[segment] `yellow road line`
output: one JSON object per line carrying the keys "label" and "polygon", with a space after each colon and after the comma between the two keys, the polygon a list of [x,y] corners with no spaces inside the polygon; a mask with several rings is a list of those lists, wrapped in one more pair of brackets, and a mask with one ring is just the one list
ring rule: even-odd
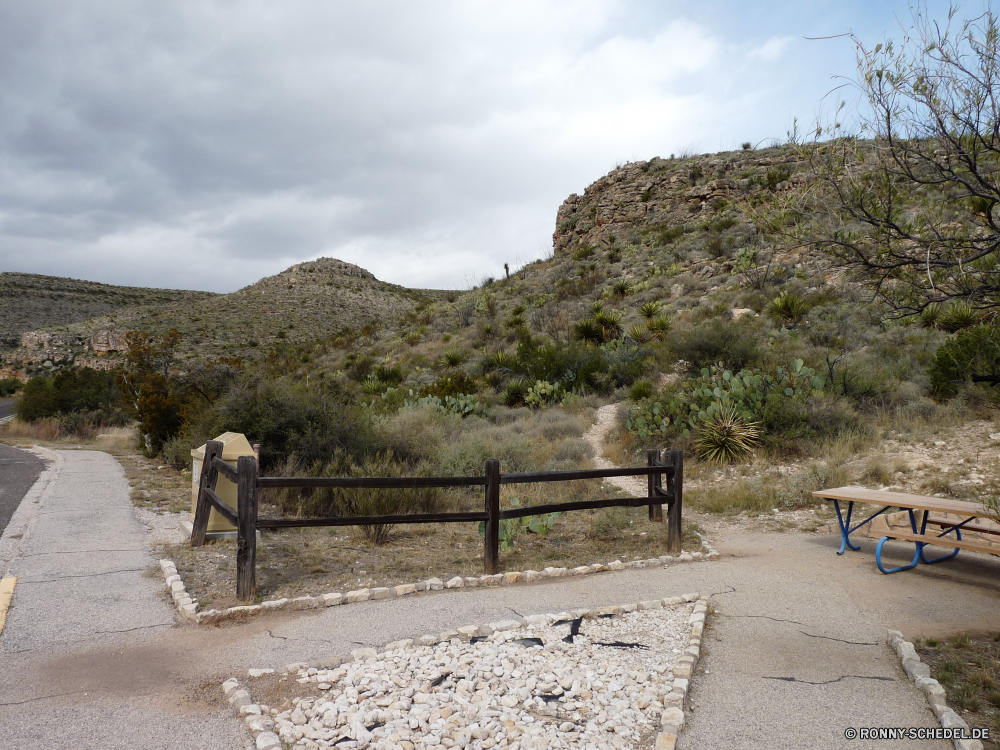
{"label": "yellow road line", "polygon": [[5,624],[7,612],[11,602],[17,578],[15,577],[5,577],[0,580],[0,633],[1,635]]}

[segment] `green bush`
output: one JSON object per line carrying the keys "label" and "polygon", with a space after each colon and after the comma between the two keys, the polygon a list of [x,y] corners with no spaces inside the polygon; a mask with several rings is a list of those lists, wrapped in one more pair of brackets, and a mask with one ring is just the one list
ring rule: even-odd
{"label": "green bush", "polygon": [[659,435],[678,434],[686,435],[698,430],[704,420],[730,407],[746,422],[762,422],[769,404],[775,401],[804,401],[825,387],[825,379],[798,359],[788,367],[778,367],[770,373],[759,370],[744,370],[736,373],[716,365],[702,370],[699,376],[688,378],[675,390],[659,398],[644,400],[632,406],[625,426],[643,441]]}
{"label": "green bush", "polygon": [[98,425],[123,425],[129,422],[122,393],[118,386],[114,372],[85,369],[66,369],[51,377],[40,376],[29,380],[17,405],[16,415],[23,421],[32,422],[44,417],[55,417],[76,412],[88,412]]}
{"label": "green bush", "polygon": [[[348,401],[348,397],[331,390],[311,389],[266,377],[260,373],[249,373],[239,378],[229,392],[199,412],[186,427],[180,439],[191,449],[226,431],[243,433],[252,442],[261,442],[261,469],[266,472],[294,455],[306,466],[330,461],[339,448],[347,455],[361,460],[384,450],[386,442],[373,422],[371,412],[359,404]],[[174,447],[171,456],[181,453]]]}
{"label": "green bush", "polygon": [[969,382],[982,382],[994,385],[1000,384],[1000,327],[983,323],[971,328],[962,330],[940,347],[929,369],[931,388],[935,396],[950,397],[956,395],[962,386]]}
{"label": "green bush", "polygon": [[670,338],[669,345],[679,359],[685,360],[700,369],[721,362],[726,367],[735,370],[741,370],[761,363],[764,358],[764,352],[759,331],[747,320],[734,321],[717,318],[713,318],[684,331],[680,331]]}
{"label": "green bush", "polygon": [[16,378],[4,378],[0,380],[0,397],[5,397],[10,396],[23,389],[23,383]]}

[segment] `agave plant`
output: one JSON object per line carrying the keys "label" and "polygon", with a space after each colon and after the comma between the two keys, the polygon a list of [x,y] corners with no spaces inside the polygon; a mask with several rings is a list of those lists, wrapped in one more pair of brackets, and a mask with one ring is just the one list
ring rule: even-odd
{"label": "agave plant", "polygon": [[467,352],[463,349],[457,346],[448,348],[443,351],[441,356],[442,362],[446,367],[453,368],[460,366],[466,360]]}
{"label": "agave plant", "polygon": [[599,313],[593,317],[593,321],[601,328],[604,341],[610,341],[622,337],[622,315],[619,311],[613,310],[612,311]]}
{"label": "agave plant", "polygon": [[718,409],[708,414],[702,421],[698,437],[695,443],[695,449],[700,458],[709,462],[724,463],[746,459],[760,444],[760,422],[746,422],[733,404],[721,404]]}
{"label": "agave plant", "polygon": [[509,407],[514,407],[524,405],[526,396],[527,396],[531,386],[524,378],[516,377],[508,381],[499,395],[500,402]]}
{"label": "agave plant", "polygon": [[628,329],[628,337],[640,344],[645,343],[651,338],[651,334],[646,327],[640,324],[635,324]]}
{"label": "agave plant", "polygon": [[921,328],[937,328],[940,322],[941,314],[940,304],[931,302],[918,314],[918,322]]}
{"label": "agave plant", "polygon": [[648,320],[656,316],[660,313],[661,305],[659,301],[650,301],[643,304],[638,308],[643,317]]}
{"label": "agave plant", "polygon": [[939,324],[941,328],[950,332],[955,332],[969,328],[975,325],[979,322],[979,312],[973,308],[963,300],[953,301],[940,315]]}
{"label": "agave plant", "polygon": [[804,299],[793,292],[783,291],[767,305],[766,310],[767,314],[784,322],[793,324],[798,322],[808,310],[808,304]]}
{"label": "agave plant", "polygon": [[593,319],[589,319],[578,322],[574,325],[572,331],[572,337],[576,340],[584,341],[586,343],[597,344],[603,342],[603,333],[601,328]]}
{"label": "agave plant", "polygon": [[370,374],[360,382],[361,389],[363,393],[369,396],[379,395],[385,391],[388,386],[375,374]]}
{"label": "agave plant", "polygon": [[646,325],[652,338],[658,341],[663,341],[672,327],[672,322],[668,316],[661,314],[646,320]]}
{"label": "agave plant", "polygon": [[518,363],[516,356],[509,353],[501,349],[488,354],[482,361],[481,365],[483,372],[503,372],[512,373]]}
{"label": "agave plant", "polygon": [[618,279],[613,282],[611,286],[611,295],[620,298],[618,299],[623,299],[632,293],[632,285],[627,279]]}

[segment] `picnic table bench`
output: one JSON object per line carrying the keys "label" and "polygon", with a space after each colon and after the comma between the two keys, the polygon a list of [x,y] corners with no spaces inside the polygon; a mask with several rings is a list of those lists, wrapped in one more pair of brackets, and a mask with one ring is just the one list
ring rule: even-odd
{"label": "picnic table bench", "polygon": [[[841,546],[837,554],[842,555],[848,547],[857,551],[861,546],[851,543],[850,534],[895,507],[908,512],[910,531],[891,528],[880,540],[876,548],[876,563],[880,571],[886,574],[911,569],[919,563],[932,564],[953,558],[963,549],[1000,556],[1000,550],[982,539],[962,539],[962,531],[991,535],[1000,537],[1000,527],[990,521],[990,512],[980,503],[853,487],[841,487],[813,492],[814,496],[833,502],[842,536]],[[887,569],[882,562],[883,545],[890,539],[913,542],[916,548],[912,562],[906,565]],[[851,526],[855,502],[882,507],[864,520]],[[952,553],[928,559],[923,549],[929,545],[953,548]],[[931,514],[947,514],[957,516],[959,520],[953,520]],[[848,502],[846,514],[842,513],[840,502]]]}

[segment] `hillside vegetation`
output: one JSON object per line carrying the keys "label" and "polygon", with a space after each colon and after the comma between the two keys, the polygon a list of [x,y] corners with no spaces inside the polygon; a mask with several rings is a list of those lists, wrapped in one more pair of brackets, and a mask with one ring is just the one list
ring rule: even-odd
{"label": "hillside vegetation", "polygon": [[207,292],[143,288],[111,285],[58,277],[4,271],[0,276],[0,348],[13,348],[20,345],[22,334],[32,330],[57,328],[118,312],[126,308],[160,308],[174,304],[185,305],[211,299],[217,295]]}

